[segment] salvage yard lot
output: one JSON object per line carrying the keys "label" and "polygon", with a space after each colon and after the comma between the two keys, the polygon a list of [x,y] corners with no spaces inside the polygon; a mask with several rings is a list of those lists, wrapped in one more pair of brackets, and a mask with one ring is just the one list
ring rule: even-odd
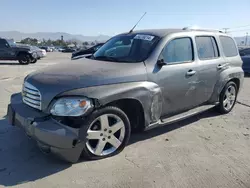
{"label": "salvage yard lot", "polygon": [[20,65],[14,62],[0,62],[0,166],[0,187],[5,186],[48,188],[59,187],[96,187],[120,187],[188,187],[192,188],[211,187],[233,187],[231,188],[241,187],[250,188],[250,78],[246,77],[244,81],[244,85],[238,98],[238,102],[232,112],[226,115],[220,115],[213,111],[209,111],[180,122],[146,132],[132,135],[131,140],[123,152],[116,156],[107,159],[96,161],[86,161],[82,160],[77,163],[72,165],[61,161],[53,157],[42,154],[36,146],[33,140],[28,139],[22,130],[8,125],[6,118],[6,110],[11,94],[20,91],[24,77],[31,72],[58,63],[68,63],[70,67],[70,54],[56,53],[48,53],[47,57],[39,61],[35,64],[26,65]]}

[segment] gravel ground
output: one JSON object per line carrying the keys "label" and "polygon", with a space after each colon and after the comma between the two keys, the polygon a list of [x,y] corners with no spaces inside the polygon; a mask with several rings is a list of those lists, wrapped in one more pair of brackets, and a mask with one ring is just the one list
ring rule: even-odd
{"label": "gravel ground", "polygon": [[95,161],[86,161],[82,160],[78,163],[73,165],[65,163],[53,157],[42,154],[36,146],[33,140],[28,139],[22,130],[9,126],[5,118],[7,105],[11,94],[20,91],[23,78],[29,73],[40,68],[59,63],[66,63],[70,54],[52,53],[48,53],[48,56],[34,64],[23,66],[13,62],[0,62],[0,170],[0,187],[8,186],[37,188],[76,187],[86,188],[91,187],[98,188],[115,187],[119,188],[124,187],[168,187],[203,188],[207,187],[211,188],[220,187],[234,188],[243,187],[250,188],[250,78],[245,78],[244,85],[238,98],[238,102],[232,112],[227,115],[222,116],[213,111],[209,111],[199,115],[169,126],[159,128],[139,134],[132,135],[131,141],[124,151],[118,155],[107,159]]}

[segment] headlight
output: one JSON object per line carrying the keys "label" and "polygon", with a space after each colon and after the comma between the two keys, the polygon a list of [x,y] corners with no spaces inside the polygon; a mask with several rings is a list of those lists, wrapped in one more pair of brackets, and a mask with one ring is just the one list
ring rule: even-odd
{"label": "headlight", "polygon": [[51,114],[57,116],[80,116],[84,114],[93,108],[93,105],[91,100],[86,98],[76,97],[69,97],[65,98],[61,98],[56,101],[53,105],[50,111]]}

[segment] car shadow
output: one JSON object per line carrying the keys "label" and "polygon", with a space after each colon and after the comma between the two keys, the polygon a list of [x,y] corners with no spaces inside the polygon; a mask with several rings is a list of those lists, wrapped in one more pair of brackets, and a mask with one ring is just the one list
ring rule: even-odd
{"label": "car shadow", "polygon": [[0,66],[3,65],[22,65],[20,63],[15,61],[11,62],[1,62],[0,60]]}
{"label": "car shadow", "polygon": [[246,77],[250,77],[250,73],[245,73],[244,76]]}
{"label": "car shadow", "polygon": [[210,118],[208,117],[213,117],[221,115],[221,114],[217,112],[213,109],[211,109],[196,115],[195,115],[186,119],[182,120],[178,122],[163,126],[160,126],[155,128],[151,130],[140,133],[135,133],[131,135],[130,141],[128,145],[134,144],[134,143],[142,141],[153,138],[154,137],[167,133],[185,126],[187,126],[201,119]]}
{"label": "car shadow", "polygon": [[0,186],[14,186],[16,185],[34,181],[57,173],[71,167],[71,164],[67,163],[56,158],[50,155],[48,156],[43,154],[37,147],[35,142],[27,137],[22,130],[15,127],[11,127],[5,118],[0,121]]}
{"label": "car shadow", "polygon": [[[71,167],[71,164],[60,160],[52,155],[44,155],[37,147],[35,142],[27,137],[22,130],[15,127],[12,127],[9,125],[5,115],[4,119],[0,120],[0,185],[7,186],[12,186],[29,182],[35,181],[43,178],[57,173]],[[182,127],[187,126],[194,122],[198,121],[199,119],[212,117],[221,115],[213,110],[209,110],[200,114],[181,121],[173,124],[160,127],[147,131],[140,133],[135,133],[131,135],[130,141],[128,145],[131,145],[137,142],[143,141],[166,133]],[[78,163],[89,162],[82,158],[81,158]]]}

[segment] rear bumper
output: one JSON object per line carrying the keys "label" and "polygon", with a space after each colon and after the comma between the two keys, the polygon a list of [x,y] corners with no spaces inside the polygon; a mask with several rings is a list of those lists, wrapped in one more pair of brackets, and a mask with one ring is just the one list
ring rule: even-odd
{"label": "rear bumper", "polygon": [[48,153],[52,152],[63,159],[70,162],[74,162],[78,161],[82,151],[83,147],[83,142],[78,139],[79,129],[76,129],[68,127],[59,123],[46,114],[43,113],[28,106],[22,102],[20,94],[14,94],[11,98],[11,104],[8,105],[8,116],[10,124],[17,126],[21,128],[25,131],[27,135],[37,141],[38,145],[44,152]]}
{"label": "rear bumper", "polygon": [[250,73],[250,67],[243,67],[244,72],[246,73]]}

